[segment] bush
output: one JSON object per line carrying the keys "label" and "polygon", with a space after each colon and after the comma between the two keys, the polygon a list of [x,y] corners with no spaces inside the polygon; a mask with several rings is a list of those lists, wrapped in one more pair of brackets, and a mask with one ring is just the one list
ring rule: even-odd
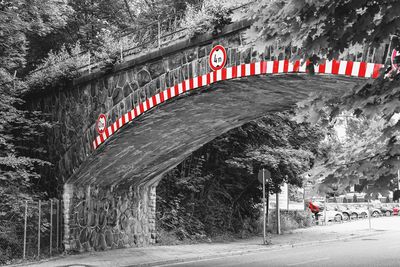
{"label": "bush", "polygon": [[182,23],[184,25],[188,28],[188,32],[190,37],[192,37],[196,35],[205,33],[212,30],[214,34],[218,33],[223,27],[231,22],[231,16],[232,12],[228,6],[228,0],[205,0],[199,9],[194,6],[190,5],[188,6],[185,14],[185,18]]}
{"label": "bush", "polygon": [[89,57],[88,53],[83,53],[81,48],[79,42],[74,46],[67,49],[64,45],[59,52],[50,51],[47,58],[27,77],[27,83],[30,90],[36,90],[45,88],[53,86],[57,84],[62,80],[66,80],[71,79],[79,75],[78,70],[81,67],[86,65],[89,61]]}
{"label": "bush", "polygon": [[50,51],[47,57],[43,61],[27,78],[27,83],[30,90],[40,90],[45,88],[54,87],[62,81],[70,80],[79,76],[82,69],[95,63],[100,67],[109,64],[114,64],[121,61],[121,50],[125,50],[136,46],[137,42],[132,39],[136,38],[132,35],[121,38],[117,38],[109,31],[104,31],[99,38],[100,42],[96,48],[89,52],[82,49],[79,42],[72,46],[62,46],[59,52]]}
{"label": "bush", "polygon": [[[306,228],[312,226],[313,219],[312,214],[309,210],[305,211],[301,210],[295,210],[291,211],[281,210],[280,223],[281,221],[281,232],[287,232],[296,229],[302,228]],[[269,224],[267,228],[268,232],[276,233],[277,229],[276,220],[276,214],[275,210],[269,212]],[[262,229],[262,218],[260,221]]]}

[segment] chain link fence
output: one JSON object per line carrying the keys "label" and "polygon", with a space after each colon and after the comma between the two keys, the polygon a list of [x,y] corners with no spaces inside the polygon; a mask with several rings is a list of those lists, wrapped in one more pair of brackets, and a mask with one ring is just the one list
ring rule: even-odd
{"label": "chain link fence", "polygon": [[62,201],[56,199],[52,199],[47,201],[19,201],[9,204],[0,204],[0,265],[14,263],[25,259],[36,260],[53,256],[62,252],[62,237],[63,233],[62,212]]}

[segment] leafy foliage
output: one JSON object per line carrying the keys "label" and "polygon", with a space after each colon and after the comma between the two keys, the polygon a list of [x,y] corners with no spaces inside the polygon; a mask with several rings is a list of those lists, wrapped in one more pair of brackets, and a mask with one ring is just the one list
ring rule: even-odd
{"label": "leafy foliage", "polygon": [[[65,1],[43,0],[32,1],[20,0],[6,0],[0,2],[0,104],[0,204],[2,213],[7,213],[17,221],[21,221],[23,215],[16,207],[23,201],[46,196],[37,185],[41,183],[39,173],[41,168],[49,163],[44,160],[46,151],[42,148],[36,146],[36,140],[42,133],[42,129],[49,126],[41,120],[40,114],[27,112],[22,110],[23,101],[20,97],[21,93],[26,90],[27,86],[21,75],[26,62],[28,47],[28,39],[33,36],[43,36],[64,25],[67,15],[71,12]],[[9,248],[15,246],[15,236],[8,234],[1,242],[1,250],[5,249],[2,259],[15,256]],[[2,231],[13,233],[14,225],[2,225]]]}
{"label": "leafy foliage", "polygon": [[183,25],[189,29],[188,33],[189,32],[192,37],[209,31],[211,30],[216,35],[223,27],[231,22],[231,16],[232,12],[228,5],[228,1],[224,0],[205,0],[200,8],[190,5],[187,8]]}
{"label": "leafy foliage", "polygon": [[[397,176],[397,170],[400,166],[399,155],[399,102],[398,98],[399,92],[399,81],[398,77],[393,81],[385,80],[381,78],[372,84],[368,84],[344,96],[337,98],[332,98],[320,95],[308,100],[300,105],[297,113],[300,120],[313,121],[325,129],[326,138],[320,144],[321,156],[312,173],[314,177],[323,180],[324,184],[321,189],[328,192],[335,188],[342,191],[350,185],[358,184],[363,179],[368,180],[368,187],[367,192],[379,192],[385,194],[395,187],[393,179]],[[346,131],[339,139],[335,129],[338,125]]]}
{"label": "leafy foliage", "polygon": [[377,46],[389,38],[389,34],[396,34],[400,25],[400,19],[398,15],[400,8],[400,1],[392,0],[377,1],[373,0],[344,0],[334,1],[324,0],[320,1],[298,0],[265,0],[254,3],[248,14],[256,18],[254,26],[247,32],[247,39],[252,43],[256,43],[256,47],[262,48],[266,45],[294,46],[302,48],[305,54],[310,55],[321,50],[327,52],[330,57],[355,44],[362,44],[366,43],[370,46]]}
{"label": "leafy foliage", "polygon": [[270,186],[271,191],[276,191],[280,183],[285,180],[292,184],[302,185],[301,174],[312,166],[313,154],[317,148],[318,141],[321,136],[318,130],[305,123],[297,124],[289,120],[288,114],[277,114],[266,116],[229,132],[219,137],[203,147],[166,175],[157,187],[157,208],[158,228],[174,232],[180,238],[210,237],[228,232],[235,233],[249,232],[256,233],[259,228],[257,221],[260,215],[258,207],[262,193],[257,177],[259,167],[266,167],[272,171],[273,177]]}

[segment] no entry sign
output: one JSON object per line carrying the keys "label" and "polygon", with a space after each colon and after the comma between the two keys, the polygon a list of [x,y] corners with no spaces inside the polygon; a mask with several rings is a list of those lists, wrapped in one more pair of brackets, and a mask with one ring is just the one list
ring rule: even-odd
{"label": "no entry sign", "polygon": [[106,116],[104,114],[100,114],[97,120],[96,127],[97,132],[101,135],[104,131],[106,127]]}
{"label": "no entry sign", "polygon": [[227,58],[227,54],[225,49],[223,46],[219,45],[216,45],[211,51],[209,57],[209,65],[212,70],[215,71],[222,69],[225,66]]}

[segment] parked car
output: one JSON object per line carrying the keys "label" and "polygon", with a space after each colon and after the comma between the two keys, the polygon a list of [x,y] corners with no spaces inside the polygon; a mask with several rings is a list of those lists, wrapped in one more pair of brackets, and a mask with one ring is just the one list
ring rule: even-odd
{"label": "parked car", "polygon": [[350,220],[354,220],[359,218],[359,210],[358,210],[353,206],[348,205],[347,207],[346,205],[347,211],[348,215],[349,213]]}
{"label": "parked car", "polygon": [[333,221],[338,222],[342,221],[344,217],[343,213],[331,207],[326,207],[326,211],[320,211],[322,212],[318,213],[318,217],[323,221],[325,220],[325,213],[327,217],[327,221]]}
{"label": "parked car", "polygon": [[376,207],[376,208],[380,210],[381,214],[384,216],[391,216],[393,213],[393,207],[389,204],[382,204]]}
{"label": "parked car", "polygon": [[[368,216],[368,206],[364,205],[357,205],[356,207],[355,205],[355,210],[358,214],[358,218],[367,218]],[[380,209],[376,208],[371,205],[370,204],[369,211],[372,217],[378,217],[382,215]]]}
{"label": "parked car", "polygon": [[[343,220],[346,221],[350,220],[352,215],[352,211],[346,206],[342,205],[338,205],[336,208],[336,210],[341,212],[343,215]],[[356,214],[355,214],[356,216],[358,215]]]}

